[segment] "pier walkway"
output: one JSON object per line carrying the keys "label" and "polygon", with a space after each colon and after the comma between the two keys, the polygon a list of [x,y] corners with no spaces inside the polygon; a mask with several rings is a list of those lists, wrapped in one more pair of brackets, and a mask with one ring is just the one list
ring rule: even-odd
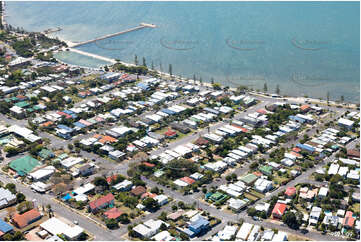
{"label": "pier walkway", "polygon": [[91,40],[76,43],[72,42],[68,42],[68,46],[71,48],[72,48],[95,42],[101,40],[117,36],[123,34],[127,33],[141,29],[146,28],[156,28],[157,26],[153,24],[144,23],[140,23],[139,26],[132,28],[119,32],[102,36]]}

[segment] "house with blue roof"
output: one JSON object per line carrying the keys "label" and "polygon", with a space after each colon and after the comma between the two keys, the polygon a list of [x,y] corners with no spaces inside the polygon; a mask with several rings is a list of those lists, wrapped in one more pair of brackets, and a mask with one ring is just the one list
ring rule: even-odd
{"label": "house with blue roof", "polygon": [[13,227],[12,226],[1,219],[0,220],[0,236],[1,236],[9,232],[13,231]]}
{"label": "house with blue roof", "polygon": [[147,83],[141,82],[137,84],[137,87],[142,88],[140,89],[147,91],[145,90],[149,90],[149,84]]}
{"label": "house with blue roof", "polygon": [[57,135],[65,139],[69,139],[71,138],[74,131],[75,130],[65,125],[60,124],[57,126],[56,133]]}
{"label": "house with blue roof", "polygon": [[160,111],[169,115],[173,115],[177,113],[169,109],[163,109]]}
{"label": "house with blue roof", "polygon": [[192,238],[192,237],[196,236],[201,233],[208,230],[209,228],[209,221],[204,217],[199,215],[194,219],[193,220],[189,225],[189,227],[182,231],[188,235],[188,236]]}
{"label": "house with blue roof", "polygon": [[304,151],[311,153],[315,152],[315,148],[309,145],[305,144],[302,144],[300,143],[295,146],[297,147]]}
{"label": "house with blue roof", "polygon": [[288,119],[295,121],[299,123],[303,123],[302,124],[307,120],[304,120],[303,118],[296,116],[292,115],[288,117],[290,118]]}

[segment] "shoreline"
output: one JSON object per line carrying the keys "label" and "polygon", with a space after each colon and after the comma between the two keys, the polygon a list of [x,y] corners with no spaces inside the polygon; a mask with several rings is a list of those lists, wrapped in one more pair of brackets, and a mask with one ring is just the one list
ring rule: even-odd
{"label": "shoreline", "polygon": [[[118,63],[122,64],[126,66],[135,66],[135,64],[127,63],[122,61],[92,53],[76,49],[76,47],[72,48],[75,43],[71,41],[65,39],[51,34],[42,33],[49,38],[57,39],[66,43],[68,47],[65,47],[61,50],[55,51],[58,52],[62,51],[66,52],[66,49],[75,53],[88,57],[96,59],[103,61],[108,62],[112,65]],[[178,81],[183,81],[190,84],[200,84],[204,86],[212,87],[212,83],[204,81],[201,84],[199,80],[187,79],[176,75],[172,75],[172,77],[169,73],[158,71],[160,70],[154,70],[148,67],[147,68],[151,71],[158,73],[161,77],[165,76],[169,78],[173,78]],[[317,98],[300,96],[294,95],[284,94],[277,98],[281,100],[285,98],[299,100],[306,102],[307,101],[323,105],[327,104],[327,100]],[[78,64],[71,64],[63,61],[56,58],[57,61],[63,64],[69,65],[69,66],[85,68],[93,70],[101,70],[105,65],[101,65],[97,68],[86,66],[82,66]],[[348,102],[344,101],[345,105],[341,104],[338,100],[331,100],[330,98],[329,105],[355,106],[349,108],[357,108],[358,103]],[[260,91],[253,90],[249,91],[254,95],[265,96],[271,98],[272,93],[267,93]],[[3,13],[1,17],[2,24],[6,24],[6,20],[4,15],[5,9],[5,3],[6,2],[2,1]],[[229,86],[229,90],[235,90],[238,88]],[[224,89],[225,85],[218,82],[219,85]]]}

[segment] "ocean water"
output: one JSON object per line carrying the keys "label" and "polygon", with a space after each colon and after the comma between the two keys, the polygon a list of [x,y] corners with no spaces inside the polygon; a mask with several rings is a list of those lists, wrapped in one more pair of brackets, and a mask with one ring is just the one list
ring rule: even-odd
{"label": "ocean water", "polygon": [[[347,101],[359,102],[360,86],[360,7],[358,2],[6,2],[6,19],[9,24],[33,31],[40,31],[60,26],[63,30],[55,35],[73,42],[85,41],[107,34],[122,31],[136,26],[143,22],[156,24],[157,28],[146,28],[86,45],[77,48],[81,50],[133,63],[136,54],[140,64],[144,56],[147,65],[168,73],[170,63],[174,74],[190,78],[196,77],[206,81],[214,80],[229,86],[247,85],[262,90],[265,82],[270,92],[274,92],[278,84],[282,93],[292,95],[305,95],[325,99],[328,91],[331,99],[340,99],[342,94]],[[59,58],[68,63],[94,67],[104,65],[103,61],[92,60],[69,53],[63,53]]]}

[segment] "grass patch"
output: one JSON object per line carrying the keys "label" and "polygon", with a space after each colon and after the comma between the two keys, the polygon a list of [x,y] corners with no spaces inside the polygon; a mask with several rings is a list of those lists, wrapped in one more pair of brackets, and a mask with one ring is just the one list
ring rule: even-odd
{"label": "grass patch", "polygon": [[355,203],[352,205],[352,209],[356,214],[358,212],[359,214],[360,210],[360,203]]}
{"label": "grass patch", "polygon": [[250,194],[256,196],[254,197],[263,198],[265,197],[265,195],[252,189],[250,193]]}
{"label": "grass patch", "polygon": [[297,235],[292,234],[288,234],[288,241],[310,241],[308,238],[299,236]]}
{"label": "grass patch", "polygon": [[252,201],[255,201],[259,199],[259,198],[249,193],[244,193],[244,196],[248,199]]}
{"label": "grass patch", "polygon": [[284,182],[289,180],[291,179],[286,177],[280,176],[278,174],[274,176],[273,179],[274,183],[278,185],[280,185]]}

